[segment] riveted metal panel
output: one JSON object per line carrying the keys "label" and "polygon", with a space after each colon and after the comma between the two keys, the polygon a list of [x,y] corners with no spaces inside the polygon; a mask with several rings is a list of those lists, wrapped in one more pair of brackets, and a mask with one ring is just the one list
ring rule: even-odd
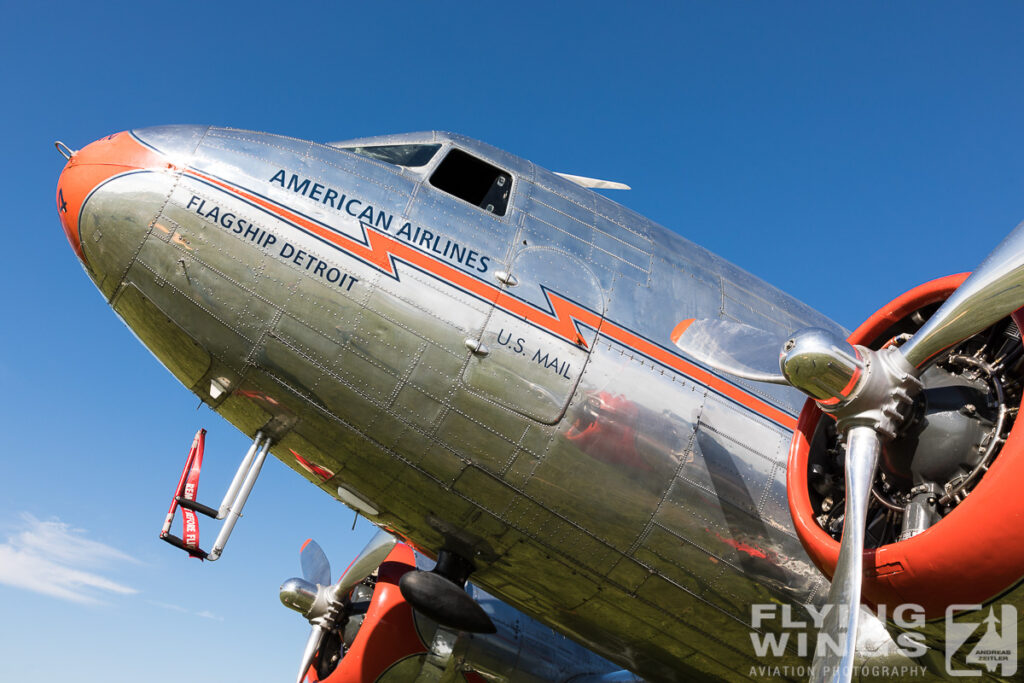
{"label": "riveted metal panel", "polygon": [[119,291],[113,304],[116,311],[153,353],[157,355],[170,372],[185,386],[191,388],[206,374],[211,362],[210,354],[171,320],[133,285],[127,285]]}
{"label": "riveted metal panel", "polygon": [[[514,287],[504,287],[503,294],[531,308],[532,325],[496,307],[478,339],[491,353],[471,357],[463,374],[463,380],[467,386],[491,400],[501,403],[526,416],[548,424],[556,423],[563,414],[583,372],[604,311],[604,300],[599,283],[587,267],[566,253],[547,248],[528,248],[518,253],[511,266],[512,275],[519,281]],[[573,310],[584,310],[588,315],[574,314],[590,323],[574,324]]]}

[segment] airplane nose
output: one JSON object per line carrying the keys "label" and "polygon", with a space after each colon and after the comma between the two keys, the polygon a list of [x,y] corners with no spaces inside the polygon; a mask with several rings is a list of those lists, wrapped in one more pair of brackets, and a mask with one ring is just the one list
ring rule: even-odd
{"label": "airplane nose", "polygon": [[73,152],[62,143],[57,143],[57,149],[68,158],[57,183],[56,204],[61,223],[72,249],[88,268],[89,263],[83,248],[80,222],[86,204],[93,193],[105,183],[117,176],[141,169],[166,169],[174,167],[154,151],[143,145],[127,131],[105,137],[90,144],[77,152]]}

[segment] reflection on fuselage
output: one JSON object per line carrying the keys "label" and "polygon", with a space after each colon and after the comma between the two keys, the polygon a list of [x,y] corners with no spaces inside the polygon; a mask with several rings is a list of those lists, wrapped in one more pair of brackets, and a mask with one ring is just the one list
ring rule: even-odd
{"label": "reflection on fuselage", "polygon": [[[800,608],[825,581],[807,559],[791,529],[784,493],[785,455],[800,399],[791,389],[738,386],[693,364],[672,349],[669,333],[681,318],[725,315],[762,328],[836,327],[826,319],[684,239],[599,196],[520,159],[467,138],[435,133],[384,138],[373,143],[438,143],[439,149],[426,165],[409,169],[323,145],[256,133],[204,127],[167,127],[118,134],[81,150],[65,169],[58,189],[70,207],[61,214],[72,245],[115,310],[178,379],[247,435],[260,430],[274,438],[273,454],[333,496],[344,486],[380,512],[373,522],[392,527],[425,548],[456,548],[476,562],[475,582],[519,609],[649,678],[671,681],[755,664],[748,639],[751,604],[779,599]],[[505,215],[490,212],[431,184],[431,172],[455,148],[508,173],[512,183]],[[214,398],[209,389],[214,379],[226,391]]]}

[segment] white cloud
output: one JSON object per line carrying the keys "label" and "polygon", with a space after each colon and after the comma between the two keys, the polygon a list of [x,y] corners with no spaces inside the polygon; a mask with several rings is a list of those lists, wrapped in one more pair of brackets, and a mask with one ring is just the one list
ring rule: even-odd
{"label": "white cloud", "polygon": [[181,606],[177,605],[153,600],[148,600],[149,604],[165,609],[172,611],[183,613],[189,613],[189,610]]}
{"label": "white cloud", "polygon": [[223,617],[221,617],[207,610],[202,611],[194,613],[200,617],[217,621],[223,621]]}
{"label": "white cloud", "polygon": [[113,547],[84,537],[85,532],[58,520],[42,521],[29,514],[22,514],[21,530],[0,544],[0,583],[79,603],[98,603],[101,596],[112,594],[126,595],[138,593],[135,589],[105,577],[99,573],[112,565],[136,560]]}
{"label": "white cloud", "polygon": [[207,610],[195,612],[179,605],[159,601],[149,600],[148,602],[153,605],[160,608],[213,620],[218,621],[223,621],[223,618]]}

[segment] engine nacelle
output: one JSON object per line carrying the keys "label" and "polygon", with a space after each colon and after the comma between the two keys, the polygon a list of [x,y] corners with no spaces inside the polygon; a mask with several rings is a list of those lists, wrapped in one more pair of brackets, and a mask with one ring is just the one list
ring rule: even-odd
{"label": "engine nacelle", "polygon": [[[399,543],[379,567],[365,613],[350,615],[342,633],[331,634],[321,647],[321,653],[307,675],[307,680],[329,683],[359,683],[389,680],[414,680],[419,669],[417,661],[426,655],[427,649],[417,629],[413,612],[399,592],[398,582],[402,575],[415,568],[415,557],[412,549]],[[359,597],[356,593],[367,592],[368,586],[360,585],[353,590],[352,602],[356,603]],[[408,677],[396,678],[398,672]],[[350,643],[345,643],[345,636],[349,636]]]}
{"label": "engine nacelle", "polygon": [[[642,681],[533,620],[468,583],[466,589],[491,616],[497,629],[495,634],[472,634],[446,629],[414,610],[399,591],[399,581],[404,574],[417,568],[417,553],[407,545],[398,543],[374,576],[352,590],[347,621],[327,637],[307,676],[307,681],[327,683],[408,683],[426,673],[429,680],[438,680],[452,672],[468,683],[534,683],[570,680],[582,676],[594,676],[593,681],[611,674],[609,681]],[[301,612],[313,605],[312,597],[298,587],[287,592],[298,597],[289,606]]]}
{"label": "engine nacelle", "polygon": [[[1019,524],[1024,518],[1024,498],[1019,487],[1024,478],[1024,425],[1008,426],[1020,402],[1019,361],[1014,361],[1011,381],[992,380],[985,375],[999,365],[992,356],[1020,346],[1019,330],[1006,320],[940,357],[932,374],[924,373],[925,397],[896,439],[883,452],[874,488],[875,516],[869,511],[869,534],[874,533],[877,546],[865,558],[863,600],[871,606],[892,609],[909,602],[923,607],[927,620],[943,618],[947,607],[954,604],[982,604],[997,599],[1023,603],[1024,543],[1020,541]],[[789,455],[787,485],[789,504],[798,536],[814,563],[830,578],[835,570],[839,552],[842,471],[833,428],[812,400],[802,410]],[[875,348],[900,341],[900,333],[913,333],[967,276],[957,274],[918,286],[881,309],[850,335],[849,342]],[[1000,403],[1009,404],[1003,434],[999,423]]]}

